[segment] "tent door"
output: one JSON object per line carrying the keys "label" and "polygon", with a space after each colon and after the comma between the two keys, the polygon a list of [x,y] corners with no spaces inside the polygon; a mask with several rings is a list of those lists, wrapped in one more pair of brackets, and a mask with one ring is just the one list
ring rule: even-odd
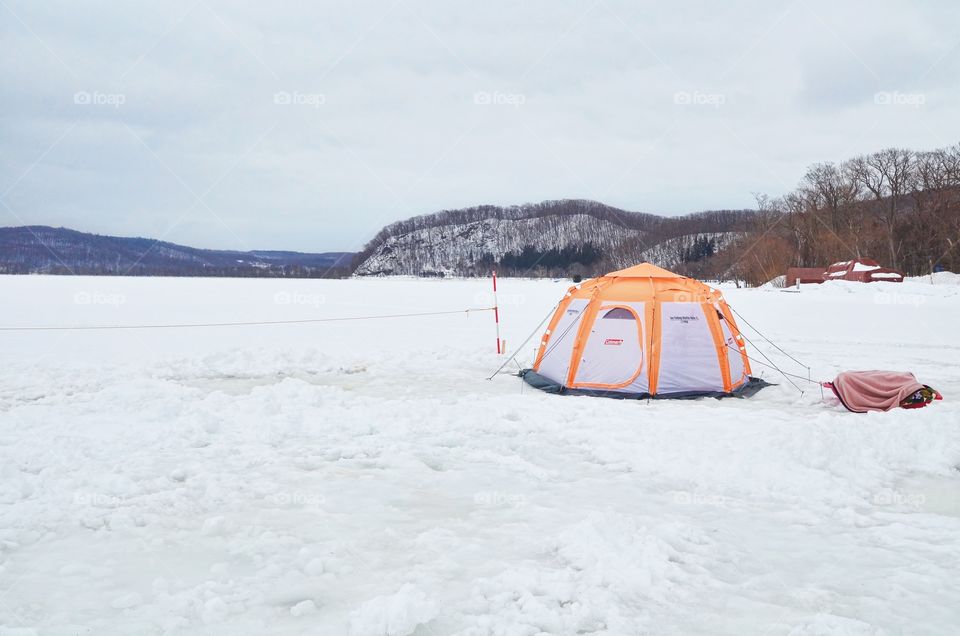
{"label": "tent door", "polygon": [[644,370],[643,349],[642,303],[604,305],[599,309],[583,349],[573,385],[575,387],[606,389],[612,390],[625,387],[633,383]]}

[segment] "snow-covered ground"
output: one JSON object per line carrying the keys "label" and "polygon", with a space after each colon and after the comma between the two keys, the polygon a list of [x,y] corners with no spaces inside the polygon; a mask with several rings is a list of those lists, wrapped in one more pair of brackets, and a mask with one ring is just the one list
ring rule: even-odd
{"label": "snow-covered ground", "polygon": [[[359,322],[174,330],[0,332],[0,634],[349,634],[432,635],[637,634],[956,634],[960,614],[960,286],[919,280],[897,285],[834,282],[795,290],[725,290],[728,300],[745,317],[826,380],[845,368],[909,370],[947,396],[931,408],[866,415],[848,414],[811,384],[802,395],[759,365],[754,373],[781,383],[748,400],[639,402],[542,395],[509,376],[485,379],[498,364],[489,313]],[[487,306],[489,282],[387,279],[320,281],[0,277],[1,326],[268,320],[430,311]],[[501,280],[503,332],[512,350],[544,316],[566,288],[563,282]],[[807,374],[767,345],[762,348],[788,371]]]}

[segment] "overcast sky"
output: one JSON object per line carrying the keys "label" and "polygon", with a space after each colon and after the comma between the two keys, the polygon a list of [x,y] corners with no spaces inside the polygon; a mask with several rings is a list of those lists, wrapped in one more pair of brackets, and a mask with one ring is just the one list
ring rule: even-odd
{"label": "overcast sky", "polygon": [[630,210],[673,215],[705,209],[752,207],[754,191],[779,195],[795,186],[807,165],[896,145],[925,149],[957,143],[960,88],[960,2],[643,2],[612,0],[471,3],[409,0],[363,2],[161,1],[0,0],[0,225],[46,224],[102,233],[156,237],[196,246],[236,249],[356,250],[386,222],[418,214],[485,203],[512,204],[560,198],[590,198]]}

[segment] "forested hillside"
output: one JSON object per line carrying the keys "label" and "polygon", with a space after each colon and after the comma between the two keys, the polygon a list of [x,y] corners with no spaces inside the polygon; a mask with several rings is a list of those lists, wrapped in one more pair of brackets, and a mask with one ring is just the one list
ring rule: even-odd
{"label": "forested hillside", "polygon": [[892,147],[837,163],[828,162],[811,165],[796,189],[780,197],[758,196],[759,213],[752,218],[751,231],[722,252],[703,263],[706,270],[718,276],[742,278],[753,283],[759,283],[783,272],[789,266],[819,266],[856,257],[869,257],[909,275],[925,274],[939,269],[960,272],[960,144],[925,152]]}
{"label": "forested hillside", "polygon": [[593,201],[561,200],[509,207],[483,206],[461,210],[444,211],[387,225],[357,256],[355,274],[360,275],[482,275],[495,268],[505,275],[539,276],[594,275],[654,258],[664,264],[675,266],[709,257],[729,243],[745,220],[752,215],[749,211],[722,211],[701,213],[675,218],[626,211]]}
{"label": "forested hillside", "polygon": [[678,217],[663,217],[620,210],[594,201],[566,200],[511,207],[483,206],[416,217],[386,226],[355,258],[355,274],[476,275],[497,268],[506,275],[541,276],[593,275],[646,260],[690,276],[712,279],[734,279],[757,285],[784,273],[789,266],[823,266],[850,258],[869,257],[912,276],[940,269],[960,271],[960,149],[959,145],[929,152],[892,148],[834,163],[817,163],[810,167],[795,190],[780,197],[757,196],[757,211],[710,211]]}
{"label": "forested hillside", "polygon": [[66,274],[111,275],[283,277],[337,277],[349,274],[350,253],[325,253],[317,254],[281,251],[255,251],[247,252],[199,249],[145,238],[131,238],[96,235],[67,229],[42,226],[0,227],[0,274]]}

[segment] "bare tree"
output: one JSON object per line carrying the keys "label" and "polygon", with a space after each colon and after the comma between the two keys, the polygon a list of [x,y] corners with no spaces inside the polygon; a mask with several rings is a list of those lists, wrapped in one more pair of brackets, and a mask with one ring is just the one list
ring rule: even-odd
{"label": "bare tree", "polygon": [[847,208],[858,200],[861,190],[857,181],[848,177],[841,168],[829,162],[815,164],[809,168],[803,179],[801,188],[808,192],[811,199],[818,209],[824,209],[828,213],[830,227],[834,232],[839,234],[843,228],[843,213]]}
{"label": "bare tree", "polygon": [[899,264],[900,243],[897,239],[897,224],[902,208],[903,199],[909,192],[914,179],[913,170],[915,163],[915,154],[910,150],[895,148],[891,148],[855,158],[845,165],[848,177],[868,191],[874,199],[884,227],[889,255],[891,261],[890,266],[896,268]]}

